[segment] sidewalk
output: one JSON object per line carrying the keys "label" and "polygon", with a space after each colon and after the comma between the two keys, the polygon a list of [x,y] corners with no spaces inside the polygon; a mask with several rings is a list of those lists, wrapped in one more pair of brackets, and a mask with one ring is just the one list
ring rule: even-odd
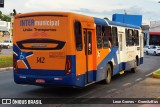
{"label": "sidewalk", "polygon": [[[116,98],[145,98],[147,99],[152,98],[156,100],[156,99],[160,98],[160,79],[154,78],[152,75],[148,77],[143,80],[139,81],[139,82],[134,84],[134,85],[129,86],[129,87],[122,90],[118,90],[118,92],[116,92],[113,94],[112,95],[114,98],[116,95]],[[160,104],[125,104],[127,105],[118,105],[121,107],[130,107],[130,105],[132,105],[131,107],[133,106],[134,107],[160,107]],[[115,106],[110,106],[113,107]],[[160,101],[158,102],[160,103]]]}
{"label": "sidewalk", "polygon": [[[151,98],[160,99],[160,84],[160,79],[155,78],[152,76],[148,78],[144,81],[143,82],[147,87],[146,86],[147,91],[145,92],[149,92],[147,93],[153,97]],[[144,104],[139,106],[137,107],[160,107],[160,104],[148,104]],[[159,103],[160,103],[160,101],[159,99]]]}
{"label": "sidewalk", "polygon": [[8,70],[13,70],[13,67],[8,67],[4,68],[0,68],[0,72]]}

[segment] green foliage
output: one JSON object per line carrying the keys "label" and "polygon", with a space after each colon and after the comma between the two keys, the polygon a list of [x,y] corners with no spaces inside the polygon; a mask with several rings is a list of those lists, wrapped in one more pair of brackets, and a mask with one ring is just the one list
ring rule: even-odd
{"label": "green foliage", "polygon": [[0,19],[2,19],[2,12],[0,10]]}
{"label": "green foliage", "polygon": [[155,72],[155,73],[160,75],[160,69]]}
{"label": "green foliage", "polygon": [[1,11],[0,12],[0,19],[3,21],[11,22],[11,17],[6,15],[3,15]]}
{"label": "green foliage", "polygon": [[14,16],[14,14],[12,13],[10,13],[10,16]]}
{"label": "green foliage", "polygon": [[11,56],[0,56],[0,68],[8,67],[12,67],[13,65],[13,57]]}

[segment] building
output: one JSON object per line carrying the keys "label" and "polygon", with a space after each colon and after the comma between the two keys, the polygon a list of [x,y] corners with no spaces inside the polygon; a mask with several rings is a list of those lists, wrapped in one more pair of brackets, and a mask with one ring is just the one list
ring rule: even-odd
{"label": "building", "polygon": [[147,45],[149,45],[149,37],[150,39],[149,32],[149,25],[142,25],[143,34],[144,38],[144,46]]}
{"label": "building", "polygon": [[160,47],[160,21],[152,21],[151,20],[150,25],[142,25],[142,28],[144,36],[144,45],[159,45]]}
{"label": "building", "polygon": [[159,45],[160,47],[160,21],[151,21],[150,23],[149,36],[150,34],[149,43],[151,45]]}
{"label": "building", "polygon": [[7,40],[11,40],[12,38],[12,26],[11,22],[1,21],[0,22],[0,41]]}

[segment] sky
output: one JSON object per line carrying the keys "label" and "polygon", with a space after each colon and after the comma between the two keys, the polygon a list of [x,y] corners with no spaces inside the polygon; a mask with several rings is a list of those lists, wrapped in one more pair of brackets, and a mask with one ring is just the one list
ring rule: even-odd
{"label": "sky", "polygon": [[17,13],[22,13],[40,11],[66,11],[79,13],[91,16],[102,18],[107,17],[111,20],[112,20],[112,15],[116,13],[120,14],[124,14],[124,12],[127,12],[127,14],[142,15],[143,17],[143,22],[144,24],[148,24],[151,21],[156,21],[160,20],[160,3],[158,3],[159,0],[3,0],[5,1],[5,5],[4,8],[0,8],[0,11],[5,14],[9,14],[9,13],[13,12],[13,9],[16,9]]}

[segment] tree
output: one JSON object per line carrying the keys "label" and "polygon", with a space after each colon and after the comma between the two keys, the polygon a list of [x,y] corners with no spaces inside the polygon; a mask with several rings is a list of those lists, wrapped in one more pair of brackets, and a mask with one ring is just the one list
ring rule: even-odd
{"label": "tree", "polygon": [[2,12],[0,10],[0,19],[2,19]]}
{"label": "tree", "polygon": [[0,19],[3,21],[11,22],[11,17],[6,15],[3,15],[1,11],[0,12]]}
{"label": "tree", "polygon": [[10,13],[10,16],[14,16],[13,13]]}
{"label": "tree", "polygon": [[3,15],[2,20],[5,21],[10,22],[11,20],[11,18],[5,15]]}

